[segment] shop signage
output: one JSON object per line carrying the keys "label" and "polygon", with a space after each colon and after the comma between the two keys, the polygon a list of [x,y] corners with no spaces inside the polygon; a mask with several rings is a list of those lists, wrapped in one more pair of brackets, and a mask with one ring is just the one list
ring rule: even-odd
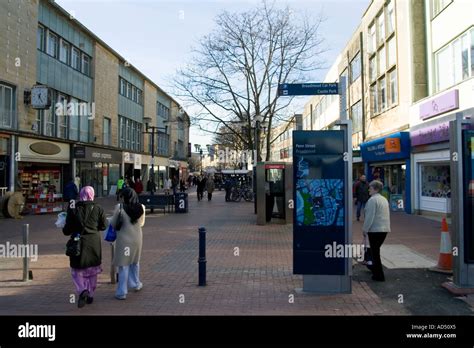
{"label": "shop signage", "polygon": [[455,109],[459,108],[459,94],[457,89],[456,89],[434,98],[420,105],[420,119],[424,120],[441,114]]}
{"label": "shop signage", "polygon": [[[364,143],[360,145],[362,158],[364,162],[387,161],[408,158],[410,157],[410,136],[409,132],[401,132]],[[389,146],[387,147],[387,141]]]}
{"label": "shop signage", "polygon": [[122,153],[118,151],[88,147],[84,146],[76,146],[74,149],[74,157],[83,161],[97,162],[116,163],[122,163]]}
{"label": "shop signage", "polygon": [[419,145],[435,143],[439,142],[448,141],[449,139],[449,121],[412,131],[410,133],[411,142],[412,146],[419,146]]}
{"label": "shop signage", "polygon": [[279,84],[278,89],[278,96],[304,95],[335,95],[339,94],[338,83],[308,83],[304,84],[300,83],[301,84]]}
{"label": "shop signage", "polygon": [[35,139],[20,137],[18,145],[19,150],[17,151],[21,154],[20,161],[25,162],[57,163],[69,163],[70,159],[70,144],[48,141]]}
{"label": "shop signage", "polygon": [[285,169],[285,165],[283,164],[265,164],[265,169]]}
{"label": "shop signage", "polygon": [[294,274],[317,275],[345,275],[345,257],[336,258],[329,258],[325,256],[325,249],[327,245],[344,245],[348,242],[345,237],[345,215],[347,214],[345,204],[345,181],[344,174],[345,170],[344,155],[344,131],[336,130],[329,131],[293,131],[293,154],[294,162],[293,175],[294,179],[293,186],[294,198],[293,250]]}
{"label": "shop signage", "polygon": [[134,169],[141,169],[142,162],[142,158],[140,154],[134,154],[133,158],[134,160]]}
{"label": "shop signage", "polygon": [[388,153],[398,153],[401,151],[401,147],[400,138],[386,138],[385,141],[385,152]]}

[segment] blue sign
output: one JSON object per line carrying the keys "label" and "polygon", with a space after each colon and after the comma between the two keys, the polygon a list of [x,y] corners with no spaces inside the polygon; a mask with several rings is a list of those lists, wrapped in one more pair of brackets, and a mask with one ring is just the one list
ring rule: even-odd
{"label": "blue sign", "polygon": [[[410,158],[410,139],[409,132],[399,132],[394,134],[390,135],[371,141],[364,143],[360,145],[362,158],[364,162],[392,161],[391,160]],[[386,140],[390,138],[392,139],[394,138],[399,139],[400,145],[400,152],[390,152],[390,148],[387,153]]]}
{"label": "blue sign", "polygon": [[278,88],[278,95],[281,96],[304,95],[335,95],[339,94],[338,83],[306,83],[304,84],[280,84]]}
{"label": "blue sign", "polygon": [[344,155],[344,131],[293,131],[294,199],[293,250],[294,274],[344,275],[346,258],[342,257],[326,257],[327,246],[345,245],[345,217],[347,213],[345,208]]}

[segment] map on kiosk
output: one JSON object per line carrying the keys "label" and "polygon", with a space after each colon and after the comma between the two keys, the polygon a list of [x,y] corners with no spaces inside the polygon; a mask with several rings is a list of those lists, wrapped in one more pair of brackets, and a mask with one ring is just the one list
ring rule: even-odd
{"label": "map on kiosk", "polygon": [[343,202],[344,198],[344,184],[342,179],[314,179],[308,178],[308,163],[302,158],[298,164],[296,188],[296,223],[300,226],[344,226],[344,206]]}

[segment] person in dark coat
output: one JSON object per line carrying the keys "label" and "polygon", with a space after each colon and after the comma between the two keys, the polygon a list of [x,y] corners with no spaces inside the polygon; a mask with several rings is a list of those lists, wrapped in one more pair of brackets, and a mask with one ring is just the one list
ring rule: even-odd
{"label": "person in dark coat", "polygon": [[365,209],[365,206],[369,198],[369,186],[366,180],[366,176],[362,174],[359,180],[359,181],[356,185],[355,191],[355,195],[357,202],[357,221],[361,220],[360,219],[362,209]]}
{"label": "person in dark coat", "polygon": [[71,179],[66,186],[64,190],[63,199],[65,203],[65,205],[64,209],[67,210],[69,203],[70,205],[71,200],[77,200],[79,193],[78,188],[75,183],[74,180]]}
{"label": "person in dark coat", "polygon": [[103,208],[99,205],[94,203],[94,189],[90,186],[85,186],[80,192],[80,201],[75,204],[75,207],[69,207],[67,214],[66,221],[63,231],[64,235],[73,237],[80,233],[81,245],[81,254],[78,256],[70,256],[70,261],[71,273],[76,290],[79,296],[78,307],[82,308],[86,303],[91,305],[97,284],[97,275],[102,272],[101,263],[101,231],[105,230],[107,226],[107,222]]}

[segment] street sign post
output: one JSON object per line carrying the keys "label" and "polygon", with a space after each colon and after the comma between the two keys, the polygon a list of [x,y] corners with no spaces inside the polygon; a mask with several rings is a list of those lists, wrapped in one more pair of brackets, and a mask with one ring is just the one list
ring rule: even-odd
{"label": "street sign post", "polygon": [[300,84],[280,84],[278,88],[278,95],[281,96],[310,95],[335,95],[339,94],[338,83],[302,83]]}

